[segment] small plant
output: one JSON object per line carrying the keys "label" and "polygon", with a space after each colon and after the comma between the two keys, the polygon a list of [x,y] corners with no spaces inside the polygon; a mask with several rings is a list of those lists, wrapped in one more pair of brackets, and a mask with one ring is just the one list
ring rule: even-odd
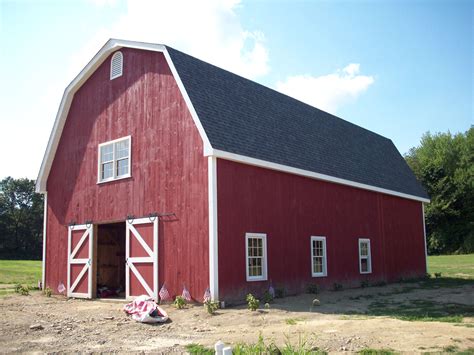
{"label": "small plant", "polygon": [[192,343],[185,346],[185,347],[188,352],[193,355],[214,355],[214,350],[207,348],[200,344],[194,343]]}
{"label": "small plant", "polygon": [[361,281],[361,288],[365,288],[369,287],[369,282],[366,278],[366,280]]}
{"label": "small plant", "polygon": [[320,287],[316,284],[309,284],[307,287],[306,292],[309,294],[318,294],[320,290]]}
{"label": "small plant", "polygon": [[16,284],[14,289],[15,293],[19,293],[21,295],[25,295],[23,296],[29,295],[29,293],[30,289],[28,285],[26,285]]}
{"label": "small plant", "polygon": [[252,311],[256,311],[258,309],[260,301],[254,297],[250,292],[246,297],[246,300],[248,305],[248,309]]}
{"label": "small plant", "polygon": [[43,294],[48,297],[51,297],[52,293],[52,289],[50,287],[46,287],[43,291]]}
{"label": "small plant", "polygon": [[273,302],[273,298],[272,294],[269,293],[271,292],[266,291],[263,296],[262,298],[264,303],[269,303]]}
{"label": "small plant", "polygon": [[219,302],[217,301],[206,300],[208,301],[204,302],[204,306],[209,314],[215,314],[219,307]]}
{"label": "small plant", "polygon": [[333,286],[334,291],[341,291],[343,288],[342,284],[336,283],[334,283]]}
{"label": "small plant", "polygon": [[292,318],[289,318],[285,320],[285,323],[289,325],[295,325],[297,324],[297,320]]}
{"label": "small plant", "polygon": [[283,288],[275,288],[275,298],[281,298],[285,297],[286,293],[286,290]]}
{"label": "small plant", "polygon": [[270,308],[270,304],[269,303],[265,303],[264,306],[265,309],[269,310]]}
{"label": "small plant", "polygon": [[439,273],[434,273],[436,279],[437,278],[441,278],[442,274],[441,272],[437,272]]}
{"label": "small plant", "polygon": [[177,309],[181,309],[185,308],[187,304],[185,299],[181,296],[176,296],[175,300],[174,300],[173,304]]}

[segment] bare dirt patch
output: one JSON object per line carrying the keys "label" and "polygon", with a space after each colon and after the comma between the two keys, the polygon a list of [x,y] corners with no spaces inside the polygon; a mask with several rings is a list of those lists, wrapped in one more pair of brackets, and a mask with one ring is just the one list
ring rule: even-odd
{"label": "bare dirt patch", "polygon": [[[32,292],[30,296],[11,295],[0,298],[0,310],[2,317],[0,324],[0,350],[7,352],[148,352],[178,353],[185,352],[185,344],[196,343],[210,346],[220,339],[228,344],[240,342],[255,343],[261,333],[266,342],[274,341],[278,346],[290,340],[295,345],[300,338],[313,346],[330,352],[357,351],[366,348],[388,348],[398,351],[441,351],[451,346],[461,350],[474,349],[474,282],[442,288],[424,288],[417,284],[401,284],[335,292],[327,291],[316,296],[321,302],[321,306],[311,308],[314,295],[303,295],[275,300],[269,310],[249,311],[243,306],[219,310],[216,315],[208,315],[202,306],[196,305],[183,310],[177,310],[169,304],[164,306],[171,319],[169,323],[158,325],[147,325],[134,322],[122,310],[123,303],[67,299],[63,297],[45,297],[39,292]],[[432,314],[432,321],[403,321],[405,305],[416,305],[423,300],[417,315],[433,305],[441,308]],[[459,307],[465,315],[458,321],[445,322],[442,311]],[[374,303],[378,306],[378,316],[373,315]],[[383,311],[386,304],[387,316]]]}

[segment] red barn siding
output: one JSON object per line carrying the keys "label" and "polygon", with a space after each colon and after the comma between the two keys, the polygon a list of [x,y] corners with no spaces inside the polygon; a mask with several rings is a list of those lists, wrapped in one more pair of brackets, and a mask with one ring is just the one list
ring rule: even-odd
{"label": "red barn siding", "polygon": [[[110,56],[75,94],[47,182],[48,200],[46,285],[55,290],[59,282],[66,284],[67,272],[67,224],[73,220],[79,224],[89,220],[99,223],[124,220],[127,215],[144,216],[154,211],[176,213],[176,221],[159,222],[159,280],[161,285],[165,281],[170,293],[181,293],[183,283],[187,285],[193,296],[200,297],[208,284],[208,221],[207,160],[203,155],[203,143],[163,55],[159,53],[128,49],[121,49],[124,56],[124,76],[109,81],[110,65]],[[131,163],[132,178],[97,185],[97,154],[98,144],[128,135],[132,136]]]}
{"label": "red barn siding", "polygon": [[[219,259],[219,286],[221,299],[242,298],[247,291],[260,292],[272,282],[275,287],[284,287],[291,293],[300,292],[310,283],[317,283],[324,286],[330,286],[335,282],[357,287],[363,279],[391,281],[405,275],[422,275],[425,271],[424,244],[421,203],[346,186],[218,159],[217,167]],[[268,269],[268,282],[246,282],[245,236],[246,232],[267,233]],[[328,277],[311,278],[310,236],[326,236]],[[372,268],[373,272],[369,275],[359,275],[358,238],[367,238],[371,239]]]}

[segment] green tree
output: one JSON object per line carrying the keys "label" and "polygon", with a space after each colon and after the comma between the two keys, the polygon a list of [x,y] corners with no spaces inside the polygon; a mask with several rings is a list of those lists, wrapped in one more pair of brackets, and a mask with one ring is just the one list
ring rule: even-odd
{"label": "green tree", "polygon": [[0,181],[0,258],[9,259],[41,259],[42,243],[43,205],[43,196],[39,194],[35,193],[35,181],[27,179],[15,179],[8,177]]}
{"label": "green tree", "polygon": [[414,172],[419,181],[423,184],[431,198],[431,203],[425,206],[428,249],[429,254],[474,252],[474,127],[463,133],[454,134],[448,133],[438,133],[433,135],[428,132],[422,137],[420,146],[411,149],[405,157],[407,162]]}

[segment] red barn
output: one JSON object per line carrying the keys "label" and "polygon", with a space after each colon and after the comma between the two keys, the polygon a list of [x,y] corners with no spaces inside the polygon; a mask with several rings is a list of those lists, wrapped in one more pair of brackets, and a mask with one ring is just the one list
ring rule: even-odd
{"label": "red barn", "polygon": [[180,294],[185,286],[197,301],[209,287],[213,299],[229,301],[242,300],[247,291],[262,293],[271,285],[291,293],[302,292],[310,283],[328,287],[336,283],[355,287],[362,282],[393,281],[402,277],[419,276],[426,272],[426,250],[423,206],[429,199],[391,140],[258,84],[163,45],[114,40],[109,40],[65,90],[37,181],[37,191],[45,194],[45,221],[43,271],[43,284],[55,290],[63,283],[69,296],[91,298],[116,292],[124,298],[146,293],[158,299],[158,292],[164,284],[172,296]]}

